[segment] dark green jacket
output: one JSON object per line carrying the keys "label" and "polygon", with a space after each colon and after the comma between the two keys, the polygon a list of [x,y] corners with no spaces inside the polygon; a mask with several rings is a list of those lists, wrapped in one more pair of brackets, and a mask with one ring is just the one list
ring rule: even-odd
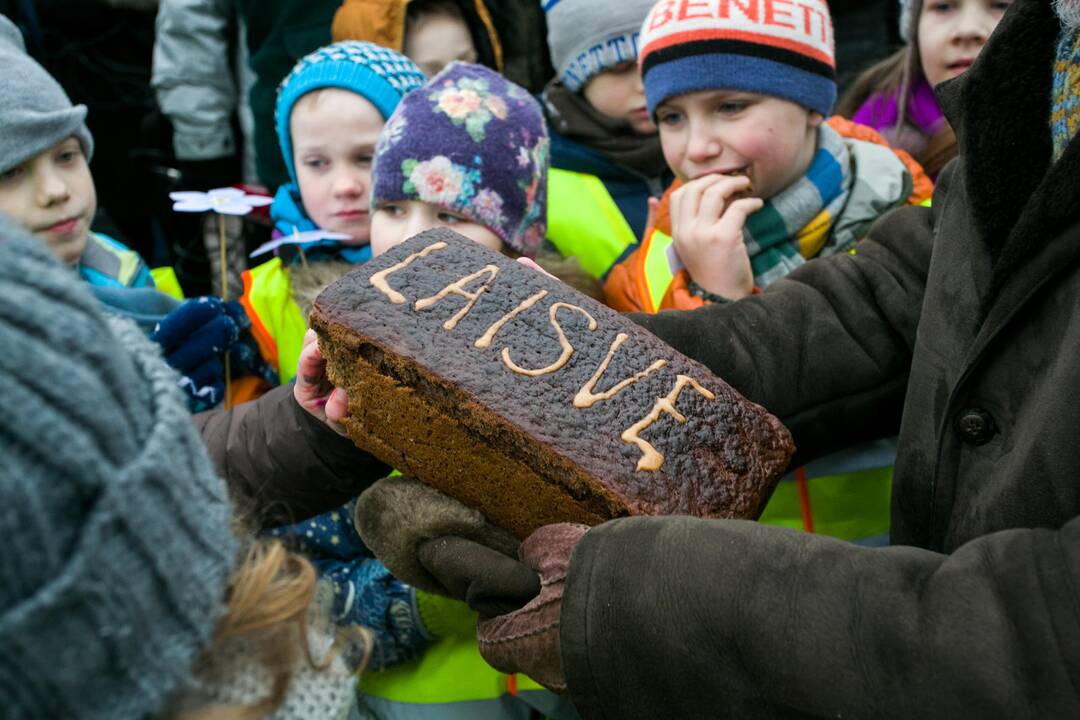
{"label": "dark green jacket", "polygon": [[1053,55],[1059,28],[1049,0],[1017,0],[970,72],[942,90],[943,107],[960,140],[961,157],[943,172],[931,208],[904,208],[880,219],[855,254],[814,261],[747,301],[639,318],[650,330],[706,365],[785,421],[806,460],[846,443],[901,428],[893,489],[892,548],[872,549],[751,523],[641,517],[611,522],[588,533],[573,555],[561,617],[562,656],[571,695],[585,718],[823,717],[844,718],[1080,718],[1080,267],[1080,140],[1052,167],[1049,122]]}
{"label": "dark green jacket", "polygon": [[274,123],[274,110],[278,85],[300,58],[331,42],[331,24],[334,14],[341,4],[341,0],[232,0],[245,27],[250,66],[256,76],[250,95],[251,108],[254,118],[254,136],[257,172],[260,180],[270,188],[275,188],[289,179],[282,159]]}

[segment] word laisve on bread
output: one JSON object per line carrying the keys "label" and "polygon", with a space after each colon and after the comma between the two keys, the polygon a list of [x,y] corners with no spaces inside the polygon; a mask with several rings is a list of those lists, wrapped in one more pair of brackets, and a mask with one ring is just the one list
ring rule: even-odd
{"label": "word laisve on bread", "polygon": [[[711,401],[716,396],[687,375],[678,375],[673,389],[667,396],[657,399],[651,411],[621,434],[622,441],[636,445],[644,452],[637,464],[637,470],[656,471],[663,464],[663,456],[639,434],[659,419],[662,413],[666,413],[682,424],[687,419],[673,408],[680,393],[688,385]],[[479,271],[466,276],[446,286],[435,295],[417,300],[413,308],[418,311],[430,309],[451,294],[464,298],[468,303],[442,325],[445,331],[453,330],[461,319],[471,310],[483,292],[488,291],[499,270],[497,266],[489,264]],[[533,369],[522,368],[511,359],[509,346],[502,349],[501,358],[508,369],[521,375],[536,377],[555,372],[565,366],[574,350],[557,318],[559,309],[578,312],[588,320],[588,330],[595,331],[599,324],[585,309],[569,303],[556,302],[550,305],[548,313],[550,324],[557,334],[561,353],[549,366]],[[627,387],[668,363],[665,359],[658,359],[647,368],[621,381],[604,393],[595,394],[593,390],[607,368],[619,347],[629,336],[620,332],[613,340],[607,356],[600,364],[596,372],[574,397],[573,406],[586,409],[599,401],[608,400]],[[416,259],[449,247],[445,241],[436,241],[421,250],[410,255],[400,262],[371,276],[370,283],[395,304],[405,303],[405,298],[390,287],[387,280],[390,275],[406,267]],[[549,294],[549,290],[542,290],[527,298],[492,324],[473,345],[478,348],[490,347],[496,333],[523,311],[527,310]],[[484,279],[483,283],[472,292],[466,288]]]}
{"label": "word laisve on bread", "polygon": [[756,517],[794,450],[788,433],[775,418],[737,394],[720,379],[621,316],[563,284],[448,231],[425,232],[349,275],[318,298],[312,316],[333,381],[349,390],[350,414],[346,424],[354,441],[392,465],[484,512],[492,521],[519,534],[547,522],[567,520],[596,523],[619,515],[685,513],[714,517]]}

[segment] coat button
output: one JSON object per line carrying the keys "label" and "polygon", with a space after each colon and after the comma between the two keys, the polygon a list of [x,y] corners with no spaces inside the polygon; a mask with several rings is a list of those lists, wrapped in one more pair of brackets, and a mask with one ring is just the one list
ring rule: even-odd
{"label": "coat button", "polygon": [[997,428],[992,416],[984,410],[979,408],[969,408],[961,411],[957,416],[956,425],[957,430],[964,442],[975,446],[979,446],[988,443],[997,432]]}

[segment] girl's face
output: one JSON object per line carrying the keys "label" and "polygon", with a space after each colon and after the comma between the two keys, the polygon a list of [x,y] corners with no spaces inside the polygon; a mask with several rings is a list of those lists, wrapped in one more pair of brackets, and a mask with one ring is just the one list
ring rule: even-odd
{"label": "girl's face", "polygon": [[918,21],[917,32],[918,44],[923,74],[932,87],[961,74],[973,63],[992,32],[1013,0],[925,0]]}
{"label": "girl's face", "polygon": [[373,215],[371,230],[372,254],[377,257],[391,248],[424,231],[439,227],[447,227],[488,248],[500,252],[504,250],[501,238],[491,229],[468,218],[435,205],[414,200],[383,202]]}
{"label": "girl's face", "polygon": [[405,33],[403,53],[413,61],[428,78],[432,77],[453,61],[476,63],[478,59],[478,54],[465,20],[444,14],[436,13],[423,16],[410,24]]}
{"label": "girl's face", "polygon": [[805,174],[816,150],[817,128],[822,121],[821,115],[786,100],[753,93],[722,90],[696,92],[670,98],[657,108],[656,113],[664,157],[671,169],[684,182],[712,174],[745,175],[750,178],[754,196],[767,200]]}

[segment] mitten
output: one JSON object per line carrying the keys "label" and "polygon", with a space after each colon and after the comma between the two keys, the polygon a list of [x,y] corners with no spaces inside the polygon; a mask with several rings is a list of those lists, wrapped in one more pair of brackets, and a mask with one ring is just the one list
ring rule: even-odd
{"label": "mitten", "polygon": [[149,337],[161,346],[167,363],[182,374],[195,370],[212,358],[217,358],[237,340],[239,332],[236,322],[228,315],[221,300],[213,297],[202,297],[186,301],[163,318]]}

